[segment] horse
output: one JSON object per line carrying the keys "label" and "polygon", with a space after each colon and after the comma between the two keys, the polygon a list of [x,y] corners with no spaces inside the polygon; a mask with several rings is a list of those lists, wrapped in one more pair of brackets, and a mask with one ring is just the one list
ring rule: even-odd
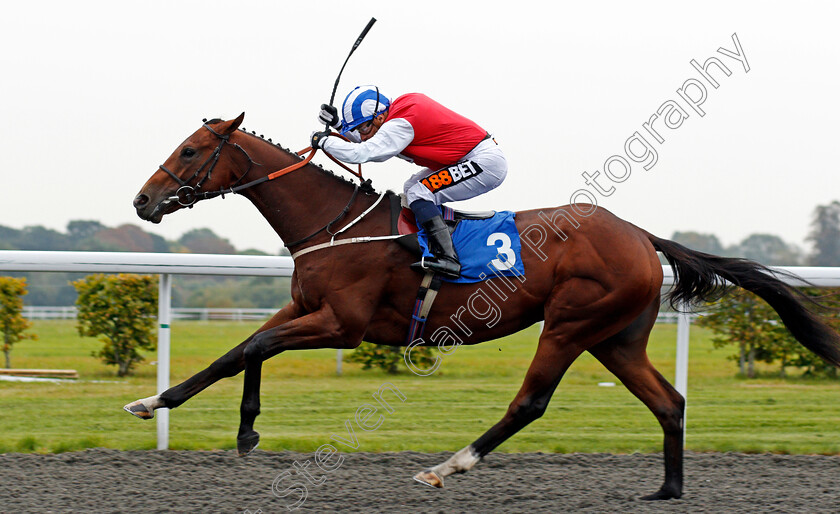
{"label": "horse", "polygon": [[[799,342],[834,366],[840,366],[840,337],[815,314],[802,295],[757,262],[702,253],[655,236],[593,204],[574,204],[515,213],[515,225],[522,238],[523,278],[494,277],[485,282],[505,302],[493,317],[476,307],[483,283],[443,283],[425,327],[433,335],[419,344],[474,344],[506,336],[543,320],[535,355],[522,384],[502,418],[475,441],[440,464],[418,472],[414,479],[435,487],[443,487],[445,477],[471,470],[484,456],[543,414],[566,369],[584,352],[591,353],[652,411],[662,428],[665,477],[662,486],[643,500],[679,499],[683,489],[683,427],[685,400],[648,360],[646,346],[661,304],[662,268],[657,252],[661,252],[675,272],[675,284],[666,297],[675,305],[718,298],[733,285],[752,291],[770,304]],[[160,394],[132,402],[123,408],[137,417],[150,420],[158,407],[175,408],[218,380],[245,372],[236,449],[242,457],[255,449],[260,439],[253,426],[260,409],[260,378],[262,361],[286,351],[325,348],[353,350],[364,340],[379,345],[404,346],[422,276],[408,266],[417,258],[397,242],[381,237],[392,233],[392,211],[382,196],[393,197],[394,192],[378,193],[341,177],[264,138],[239,128],[245,113],[232,120],[210,119],[186,139],[149,178],[132,202],[140,218],[158,224],[164,216],[203,200],[237,192],[251,201],[293,253],[295,265],[291,283],[292,300],[249,337],[194,376]]]}

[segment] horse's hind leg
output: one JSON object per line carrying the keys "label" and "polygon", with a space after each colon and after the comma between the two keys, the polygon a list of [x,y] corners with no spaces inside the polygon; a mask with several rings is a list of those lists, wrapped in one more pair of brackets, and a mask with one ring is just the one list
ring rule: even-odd
{"label": "horse's hind leg", "polygon": [[564,337],[560,337],[552,330],[546,327],[541,335],[536,354],[529,368],[522,386],[502,419],[472,444],[456,453],[444,463],[419,473],[414,477],[417,481],[442,489],[444,476],[469,471],[481,458],[531,422],[539,418],[545,412],[551,397],[565,372],[572,363],[587,347],[586,340],[579,343],[563,343]]}
{"label": "horse's hind leg", "polygon": [[655,304],[633,323],[621,332],[588,350],[653,412],[664,431],[665,482],[656,493],[643,497],[646,500],[655,500],[679,498],[682,492],[683,478],[683,428],[685,400],[650,363],[645,351],[650,331],[655,321],[659,303]]}

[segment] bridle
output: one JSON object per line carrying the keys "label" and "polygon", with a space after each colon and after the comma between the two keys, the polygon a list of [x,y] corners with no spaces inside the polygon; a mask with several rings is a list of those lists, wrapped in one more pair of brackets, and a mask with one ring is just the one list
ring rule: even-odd
{"label": "bridle", "polygon": [[[254,165],[263,166],[252,159],[246,150],[236,143],[229,143],[230,135],[217,133],[204,119],[203,126],[221,140],[213,152],[192,175],[189,179],[183,180],[163,165],[158,166],[181,186],[172,197],[167,198],[167,202],[177,201],[181,206],[191,208],[198,201],[238,193],[243,190],[263,183],[299,169],[309,163],[317,152],[317,148],[308,147],[294,154],[300,157],[309,150],[309,155],[296,163],[244,184],[240,184],[250,171]],[[220,157],[222,149],[227,142],[244,154],[248,160],[248,169],[230,186],[213,191],[198,192],[200,188],[210,177]],[[349,202],[337,217],[318,230],[306,237],[285,246],[289,248],[307,242],[321,232],[325,231],[334,236],[331,230],[332,225],[341,220],[350,210],[357,196],[360,189],[365,192],[373,192],[371,181],[363,179],[360,163],[358,173],[349,168],[325,151],[327,156],[346,170],[360,179],[361,184],[354,184],[355,188]],[[209,165],[206,174],[200,177],[202,170]],[[195,186],[191,186],[190,182],[197,179]]]}
{"label": "bridle", "polygon": [[[239,184],[249,173],[254,164],[260,165],[253,160],[245,149],[236,143],[231,143],[233,147],[241,151],[248,160],[248,169],[227,189],[222,189],[218,191],[204,192],[199,194],[198,190],[210,177],[220,157],[224,145],[229,142],[230,135],[218,133],[204,121],[203,126],[221,140],[212,153],[193,174],[189,179],[183,180],[161,163],[159,167],[181,186],[176,192],[175,196],[169,198],[170,201],[176,201],[182,206],[191,208],[199,199],[206,199],[230,193],[235,193],[240,189]],[[200,177],[201,172],[209,164],[205,175]],[[198,178],[196,185],[191,187],[190,182]]]}
{"label": "bridle", "polygon": [[[218,162],[222,150],[225,144],[229,143],[230,135],[217,133],[212,127],[208,125],[205,118],[203,126],[221,140],[215,150],[193,174],[189,179],[183,180],[163,165],[158,166],[181,186],[176,192],[175,196],[169,197],[168,201],[177,201],[181,206],[190,208],[198,201],[231,194],[235,194],[242,190],[252,187],[294,171],[309,163],[317,152],[317,148],[308,147],[294,154],[299,157],[308,151],[309,155],[302,160],[287,167],[250,182],[239,185],[248,174],[254,164],[261,166],[252,159],[245,149],[236,143],[230,143],[235,148],[241,151],[249,161],[248,168],[231,186],[214,191],[198,192],[205,181],[209,179],[213,170]],[[330,159],[355,176],[364,184],[365,180],[362,175],[360,163],[357,171],[352,170],[328,153],[324,152]],[[206,174],[198,180],[195,186],[190,186],[189,183],[198,178],[202,171],[210,163]],[[333,133],[333,135],[347,139],[339,134]]]}

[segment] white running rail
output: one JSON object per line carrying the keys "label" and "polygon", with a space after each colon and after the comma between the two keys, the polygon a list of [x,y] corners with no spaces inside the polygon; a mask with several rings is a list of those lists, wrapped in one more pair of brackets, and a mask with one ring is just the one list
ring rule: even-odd
{"label": "white running rail", "polygon": [[[263,256],[106,252],[0,251],[0,271],[25,272],[126,273],[159,274],[157,389],[158,395],[169,388],[171,293],[171,279],[173,274],[244,276],[291,276],[294,266],[290,256]],[[167,449],[169,438],[169,410],[164,408],[157,411],[157,449]]]}
{"label": "white running rail", "polygon": [[[158,395],[169,388],[169,321],[174,313],[171,308],[171,274],[250,276],[291,276],[294,266],[292,258],[287,256],[265,256],[102,252],[0,251],[0,271],[25,272],[139,273],[160,275],[158,351]],[[677,312],[677,345],[675,387],[687,399],[688,354],[690,325],[692,314]],[[840,287],[840,267],[770,267],[775,271],[789,272],[813,285],[820,287]],[[158,409],[158,449],[168,449],[168,409]],[[665,286],[672,285],[674,277],[671,268],[666,265],[663,269]],[[795,286],[808,285],[799,280],[779,276],[783,281]]]}

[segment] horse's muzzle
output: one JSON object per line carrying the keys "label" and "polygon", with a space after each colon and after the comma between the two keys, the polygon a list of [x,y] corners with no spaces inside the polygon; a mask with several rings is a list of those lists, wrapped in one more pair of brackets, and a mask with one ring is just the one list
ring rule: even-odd
{"label": "horse's muzzle", "polygon": [[138,217],[146,221],[149,221],[156,224],[160,222],[171,202],[167,198],[155,205],[152,203],[152,199],[147,194],[141,193],[134,198],[133,205],[135,207]]}

